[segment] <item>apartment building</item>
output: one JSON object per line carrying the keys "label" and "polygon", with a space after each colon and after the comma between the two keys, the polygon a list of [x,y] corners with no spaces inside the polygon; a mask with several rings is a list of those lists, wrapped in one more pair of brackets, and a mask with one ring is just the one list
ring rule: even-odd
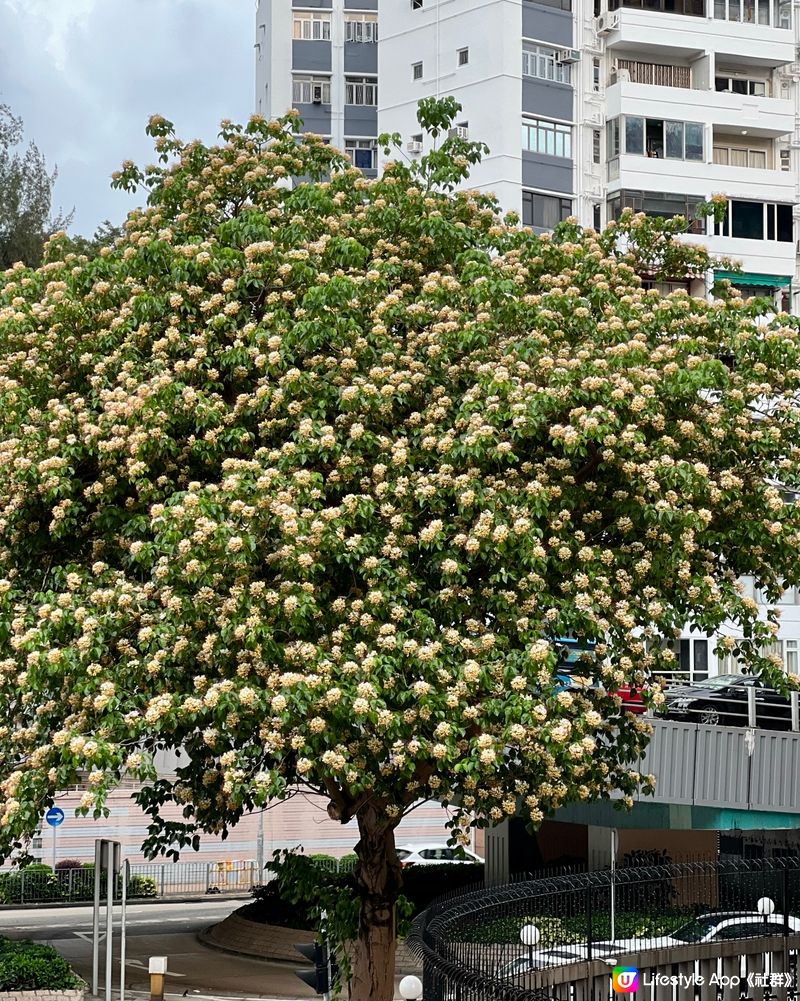
{"label": "apartment building", "polygon": [[325,136],[368,176],[377,176],[378,49],[377,0],[258,0],[256,17],[256,112],[266,117],[278,117],[293,106],[301,113],[303,129]]}
{"label": "apartment building", "polygon": [[[414,123],[419,97],[454,95],[463,106],[461,127],[492,150],[471,178],[476,187],[496,192],[504,207],[519,210],[525,223],[545,230],[572,213],[587,225],[602,226],[627,207],[655,215],[685,214],[693,223],[689,239],[703,241],[711,251],[741,261],[744,275],[732,279],[750,294],[769,294],[785,306],[797,297],[795,228],[800,127],[796,21],[789,0],[396,0],[381,5],[379,129],[403,134],[410,155],[417,155],[423,138]],[[694,219],[698,204],[713,194],[727,195],[729,208],[723,223]]]}

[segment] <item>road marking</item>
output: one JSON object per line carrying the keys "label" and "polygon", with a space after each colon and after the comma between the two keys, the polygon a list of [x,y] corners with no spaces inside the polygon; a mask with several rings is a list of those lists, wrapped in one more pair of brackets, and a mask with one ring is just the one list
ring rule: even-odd
{"label": "road marking", "polygon": [[[89,942],[93,942],[93,932],[85,932],[77,931],[74,932],[75,936],[85,941]],[[99,935],[99,941],[104,941],[107,932],[103,931]]]}

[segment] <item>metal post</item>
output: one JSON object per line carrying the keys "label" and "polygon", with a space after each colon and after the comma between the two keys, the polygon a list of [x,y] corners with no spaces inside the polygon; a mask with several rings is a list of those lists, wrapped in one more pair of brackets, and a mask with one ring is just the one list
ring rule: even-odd
{"label": "metal post", "polygon": [[108,850],[106,922],[106,944],[105,989],[106,1001],[112,1001],[112,974],[113,952],[113,902],[115,875],[114,858],[114,850],[115,846],[113,842],[107,842]]}
{"label": "metal post", "polygon": [[796,691],[792,691],[790,694],[791,720],[791,729],[796,732],[800,730],[800,692]]}
{"label": "metal post", "polygon": [[754,728],[757,726],[756,713],[756,690],[753,686],[747,688],[747,700],[748,722],[749,727]]}
{"label": "metal post", "polygon": [[120,964],[120,1001],[125,1001],[125,978],[126,972],[125,968],[126,956],[126,917],[127,891],[130,869],[130,862],[125,858],[122,867],[121,906],[121,941]]}
{"label": "metal post", "polygon": [[102,860],[102,841],[98,838],[95,842],[94,889],[93,920],[93,947],[92,970],[92,992],[95,997],[98,993],[99,967],[99,922],[100,900],[100,887]]}
{"label": "metal post", "polygon": [[590,882],[586,887],[586,908],[587,930],[587,961],[591,961],[593,957],[592,940],[592,887]]}
{"label": "metal post", "polygon": [[57,825],[52,825],[52,867],[54,874],[56,870],[57,850]]}
{"label": "metal post", "polygon": [[611,874],[610,897],[610,936],[612,944],[615,942],[615,880],[616,864],[617,844],[617,830],[612,828],[611,831]]}
{"label": "metal post", "polygon": [[256,857],[257,879],[259,883],[263,883],[264,861],[264,810],[259,811],[256,844]]}
{"label": "metal post", "polygon": [[161,866],[160,891],[160,896],[164,899],[165,893],[165,864],[162,863]]}

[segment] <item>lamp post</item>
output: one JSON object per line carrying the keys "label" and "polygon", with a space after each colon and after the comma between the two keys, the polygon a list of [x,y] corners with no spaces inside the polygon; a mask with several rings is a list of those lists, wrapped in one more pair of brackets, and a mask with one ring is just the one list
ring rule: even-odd
{"label": "lamp post", "polygon": [[535,946],[539,943],[541,935],[540,931],[537,926],[530,924],[526,924],[520,929],[519,936],[521,943],[528,947],[529,968],[529,972],[534,969],[534,961],[533,954]]}
{"label": "lamp post", "polygon": [[418,977],[413,975],[408,975],[401,980],[399,986],[399,992],[404,1001],[419,1001],[422,996],[423,987],[422,983]]}

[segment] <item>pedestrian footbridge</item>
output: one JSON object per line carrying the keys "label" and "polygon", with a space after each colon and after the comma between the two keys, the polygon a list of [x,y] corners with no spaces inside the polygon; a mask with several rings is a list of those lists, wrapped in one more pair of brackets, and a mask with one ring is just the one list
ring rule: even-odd
{"label": "pedestrian footbridge", "polygon": [[[621,810],[614,800],[587,804],[574,804],[559,810],[553,820],[611,828],[675,830],[785,830],[800,827],[800,733],[796,730],[771,730],[763,728],[711,725],[652,718],[653,736],[637,767],[644,774],[653,773],[656,778],[655,795],[639,794],[632,810]],[[508,876],[508,833],[506,823],[486,832],[487,883],[503,883]]]}

